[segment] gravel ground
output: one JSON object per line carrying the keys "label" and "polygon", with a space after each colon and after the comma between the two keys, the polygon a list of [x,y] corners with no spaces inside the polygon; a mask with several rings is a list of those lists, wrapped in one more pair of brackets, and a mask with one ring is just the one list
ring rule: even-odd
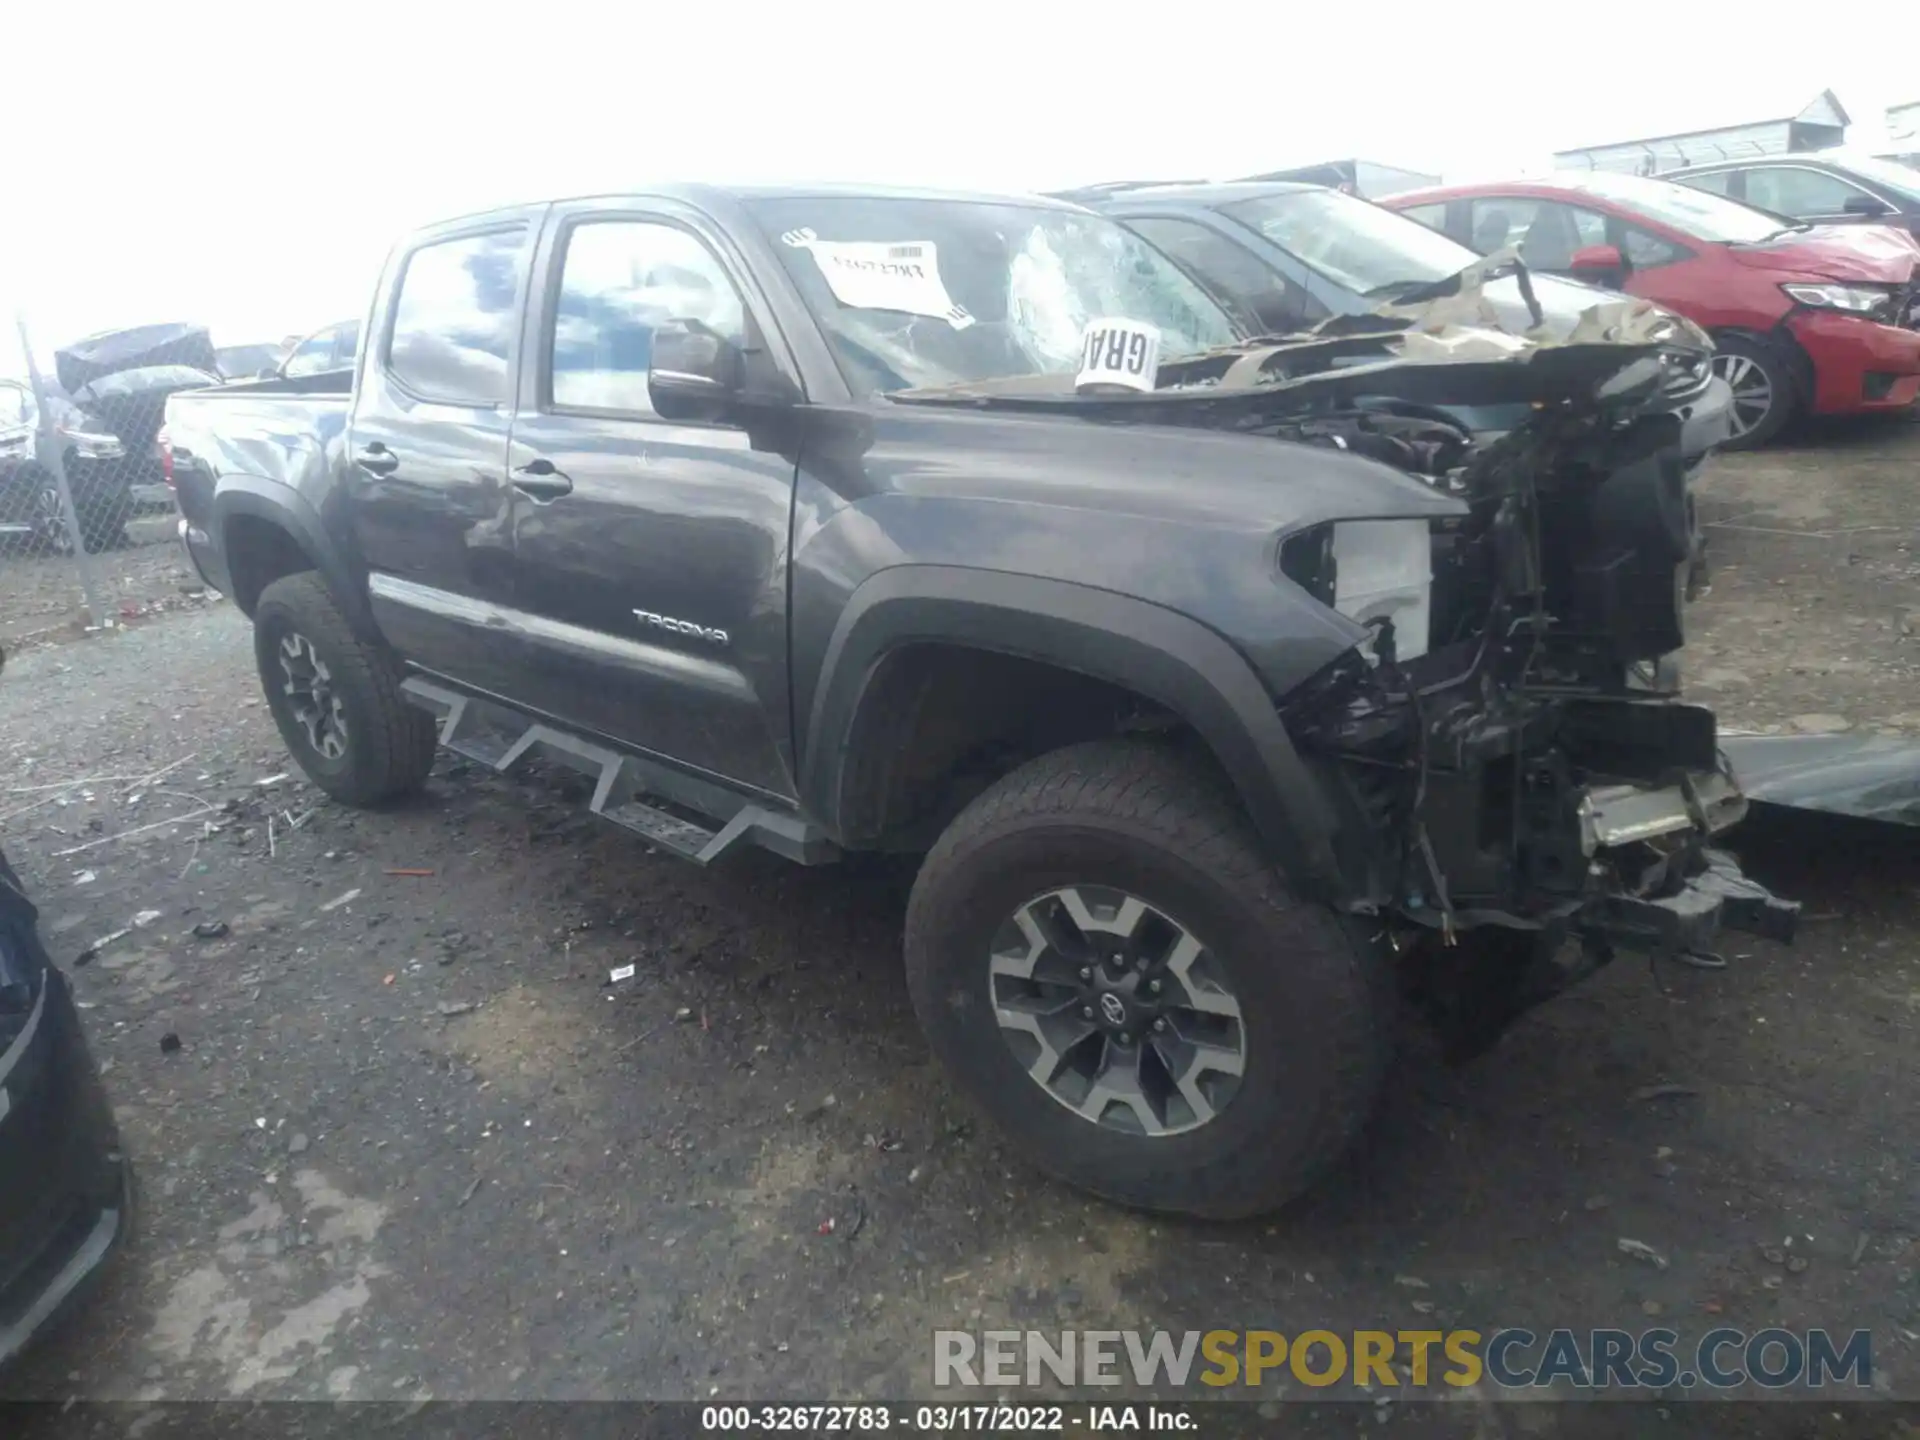
{"label": "gravel ground", "polygon": [[[1882,1393],[1920,1396],[1920,1207],[1911,1137],[1920,1094],[1920,894],[1913,837],[1802,817],[1746,829],[1748,866],[1811,914],[1799,946],[1739,945],[1719,976],[1626,962],[1529,1018],[1491,1054],[1453,1071],[1409,1055],[1374,1134],[1349,1166],[1287,1214],[1236,1226],[1171,1223],[1122,1212],[1042,1180],[1002,1149],[932,1070],[908,1007],[897,954],[908,871],[877,867],[806,872],[754,854],[701,873],[584,817],[564,780],[502,780],[445,757],[427,796],[381,815],[341,811],[293,776],[259,697],[243,621],[226,604],[18,658],[0,685],[0,835],[38,897],[54,954],[70,964],[97,940],[160,911],[72,971],[147,1193],[146,1229],[97,1302],[3,1382],[11,1396],[323,1398],[907,1397],[928,1394],[934,1328],[1593,1326],[1871,1327]],[[1904,729],[1920,719],[1904,616],[1914,586],[1909,499],[1920,429],[1878,427],[1719,463],[1706,490],[1718,579],[1701,607],[1688,672],[1739,724]],[[1826,1407],[1690,1407],[1668,1432],[1817,1433],[1899,1433],[1826,1421]],[[1561,1406],[1475,1411],[1482,1434],[1556,1433]],[[1655,1248],[1661,1267],[1621,1252],[1622,1238]]]}
{"label": "gravel ground", "polygon": [[[156,615],[205,604],[206,590],[186,561],[174,536],[174,515],[147,515],[128,522],[128,545],[88,557],[103,615],[95,618],[119,625],[140,625]],[[41,645],[81,638],[85,632],[84,594],[78,566],[72,556],[0,554],[0,642],[10,656]]]}

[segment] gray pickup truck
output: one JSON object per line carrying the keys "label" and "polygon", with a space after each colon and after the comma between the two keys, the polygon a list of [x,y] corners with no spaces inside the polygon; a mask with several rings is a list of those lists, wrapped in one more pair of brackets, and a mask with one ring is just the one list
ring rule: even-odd
{"label": "gray pickup truck", "polygon": [[[677,189],[502,209],[424,229],[396,248],[371,303],[356,371],[178,394],[167,409],[184,542],[203,576],[251,617],[264,689],[287,745],[314,782],[344,803],[371,806],[425,784],[437,743],[504,770],[536,754],[589,772],[594,812],[702,865],[749,844],[813,865],[865,850],[924,855],[906,921],[907,985],[934,1052],[1036,1165],[1133,1206],[1219,1217],[1267,1211],[1305,1188],[1357,1134],[1378,1093],[1403,993],[1464,1050],[1623,949],[1699,958],[1725,927],[1789,936],[1796,908],[1753,884],[1711,840],[1743,813],[1708,711],[1681,701],[1659,662],[1682,646],[1687,499],[1661,335],[1617,316],[1550,343],[1417,315],[1350,317],[1302,338],[1251,341],[1167,258],[1114,222],[1051,200],[865,189]],[[1446,406],[1523,404],[1531,418],[1495,439],[1467,433]]]}

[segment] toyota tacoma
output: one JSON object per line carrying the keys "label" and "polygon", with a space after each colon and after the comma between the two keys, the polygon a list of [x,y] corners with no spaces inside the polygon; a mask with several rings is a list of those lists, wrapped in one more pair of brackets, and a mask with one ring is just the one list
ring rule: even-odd
{"label": "toyota tacoma", "polygon": [[[1170,261],[1121,226],[1064,202],[913,191],[694,187],[506,208],[430,227],[397,246],[372,299],[356,370],[174,395],[167,416],[185,543],[202,575],[252,619],[259,670],[278,729],[308,775],[338,801],[370,807],[424,785],[438,744],[505,771],[535,756],[588,772],[594,812],[702,865],[748,843],[812,865],[868,851],[923,855],[905,923],[907,986],[933,1051],[1033,1162],[1100,1195],[1150,1209],[1226,1218],[1269,1210],[1306,1188],[1353,1140],[1375,1101],[1405,997],[1464,1052],[1622,949],[1711,966],[1723,928],[1789,936],[1796,909],[1747,879],[1713,840],[1744,811],[1708,710],[1683,702],[1662,662],[1681,647],[1689,528],[1678,418],[1663,402],[1674,321],[1640,304],[1602,305],[1550,341],[1489,322],[1480,287],[1524,270],[1506,258],[1303,335],[1250,340]],[[1521,405],[1529,418],[1496,437],[1468,433],[1450,408]]]}

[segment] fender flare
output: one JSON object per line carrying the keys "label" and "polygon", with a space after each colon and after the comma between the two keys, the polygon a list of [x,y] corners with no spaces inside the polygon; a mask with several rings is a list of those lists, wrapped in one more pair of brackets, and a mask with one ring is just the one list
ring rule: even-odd
{"label": "fender flare", "polygon": [[229,535],[230,522],[239,515],[262,519],[285,531],[314,565],[355,630],[365,639],[379,639],[366,592],[329,534],[317,511],[296,489],[282,482],[258,476],[231,475],[221,478],[214,499],[214,521],[229,575],[234,570],[235,554]]}
{"label": "fender flare", "polygon": [[1222,636],[1198,621],[1153,603],[1069,582],[942,565],[907,565],[881,571],[854,589],[828,644],[804,733],[801,791],[807,808],[839,833],[852,730],[881,662],[895,649],[923,641],[957,644],[1050,664],[1120,686],[1163,706],[1191,726],[1221,765],[1282,872],[1301,895],[1337,904],[1344,891],[1332,841],[1336,822],[1330,804],[1293,745],[1266,690],[1247,661]]}

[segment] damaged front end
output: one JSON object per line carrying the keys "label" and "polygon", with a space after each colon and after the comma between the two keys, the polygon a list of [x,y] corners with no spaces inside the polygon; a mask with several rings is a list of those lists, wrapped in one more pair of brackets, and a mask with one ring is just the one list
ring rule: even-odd
{"label": "damaged front end", "polygon": [[[1451,327],[1444,333],[1326,337],[1270,347],[1250,392],[1269,402],[1237,425],[1279,438],[1358,451],[1414,474],[1464,503],[1465,514],[1441,521],[1367,520],[1320,525],[1284,538],[1279,565],[1293,583],[1367,629],[1368,638],[1282,705],[1290,735],[1322,775],[1343,816],[1335,842],[1352,903],[1383,918],[1396,950],[1406,950],[1415,990],[1457,1054],[1480,1050],[1519,1014],[1628,949],[1704,968],[1722,968],[1718,938],[1725,929],[1791,939],[1799,909],[1752,882],[1713,841],[1745,814],[1746,802],[1721,751],[1712,711],[1681,701],[1668,659],[1683,646],[1691,531],[1677,417],[1655,403],[1666,379],[1658,337],[1621,331],[1495,355],[1502,341]],[[1532,418],[1491,442],[1474,437],[1429,407],[1509,396],[1524,391]],[[1370,358],[1352,342],[1366,338],[1386,351]]]}
{"label": "damaged front end", "polygon": [[[1715,969],[1723,929],[1791,939],[1799,909],[1750,881],[1713,841],[1745,814],[1746,802],[1720,749],[1713,712],[1681,701],[1669,658],[1682,647],[1694,542],[1680,412],[1662,400],[1709,343],[1692,324],[1637,300],[1596,304],[1569,333],[1546,334],[1525,269],[1511,253],[1494,256],[1371,315],[1335,317],[1309,332],[1166,361],[1139,394],[1092,386],[1062,394],[1059,378],[1034,376],[895,398],[1075,414],[1104,422],[1201,427],[1349,451],[1391,466],[1460,503],[1445,520],[1365,517],[1311,525],[1281,536],[1277,564],[1287,580],[1353,624],[1358,643],[1280,704],[1289,734],[1332,798],[1341,903],[1365,916],[1404,959],[1413,989],[1458,1055],[1482,1049],[1518,1015],[1626,949]],[[1481,290],[1513,274],[1536,322],[1522,334],[1500,327]],[[1500,434],[1473,434],[1455,417],[1460,407],[1512,406],[1530,417]]]}

